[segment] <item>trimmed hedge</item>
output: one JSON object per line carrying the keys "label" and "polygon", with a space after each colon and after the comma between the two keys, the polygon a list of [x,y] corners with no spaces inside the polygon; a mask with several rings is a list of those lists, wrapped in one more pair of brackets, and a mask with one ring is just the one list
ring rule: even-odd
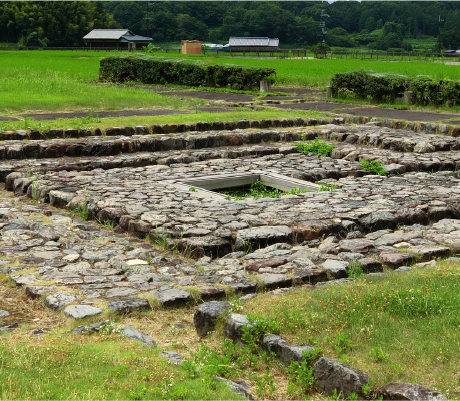
{"label": "trimmed hedge", "polygon": [[373,99],[380,101],[385,100],[393,100],[398,97],[402,97],[406,88],[407,77],[396,75],[379,74],[363,71],[357,71],[353,72],[335,74],[331,80],[331,87],[337,90],[353,92],[360,98],[365,98],[369,96]]}
{"label": "trimmed hedge", "polygon": [[249,89],[258,89],[261,80],[267,79],[271,75],[276,73],[275,69],[269,68],[246,67],[233,65],[215,65],[200,61],[162,58],[140,54],[138,55],[131,55],[113,56],[105,58],[100,61],[99,77],[100,81],[123,83],[127,81],[136,81],[148,84],[172,84],[192,86],[222,87],[240,90]]}
{"label": "trimmed hedge", "polygon": [[442,80],[433,79],[426,76],[411,78],[399,75],[379,74],[363,71],[335,74],[331,80],[330,86],[335,90],[355,93],[358,98],[365,98],[369,97],[377,101],[387,100],[392,102],[398,97],[404,97],[404,91],[413,91],[415,98],[415,102],[419,104],[434,104],[432,105],[446,104],[450,106],[460,105],[460,82],[456,81]]}

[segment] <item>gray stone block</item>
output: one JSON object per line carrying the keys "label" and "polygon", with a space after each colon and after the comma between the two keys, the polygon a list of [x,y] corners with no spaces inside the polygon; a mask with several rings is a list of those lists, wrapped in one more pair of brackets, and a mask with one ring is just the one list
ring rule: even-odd
{"label": "gray stone block", "polygon": [[151,307],[147,299],[143,298],[128,298],[126,299],[122,299],[110,302],[108,306],[108,309],[116,313],[124,314],[129,313],[135,311],[142,311],[151,310]]}
{"label": "gray stone block", "polygon": [[363,373],[346,364],[322,357],[313,365],[313,372],[317,388],[321,391],[328,395],[332,395],[335,391],[343,397],[349,397],[350,394],[355,393],[358,397],[358,399],[365,399],[366,397],[361,387],[365,385],[369,382],[369,377]]}
{"label": "gray stone block", "polygon": [[383,400],[398,400],[421,401],[423,400],[428,401],[446,401],[449,399],[440,393],[417,384],[397,383],[390,383],[380,388],[377,392],[377,396],[383,396]]}
{"label": "gray stone block", "polygon": [[277,335],[271,334],[267,334],[262,337],[260,344],[260,350],[269,353],[274,353],[279,360],[285,365],[288,366],[294,361],[300,362],[304,360],[303,352],[312,352],[314,349],[314,347],[308,346],[300,346],[291,344],[283,337]]}
{"label": "gray stone block", "polygon": [[216,322],[218,318],[230,308],[230,304],[225,301],[212,301],[200,305],[195,312],[193,321],[196,329],[199,336],[205,336],[209,332],[213,330]]}
{"label": "gray stone block", "polygon": [[92,316],[98,315],[102,313],[102,309],[100,308],[95,307],[87,305],[70,305],[65,308],[63,313],[67,317],[75,319],[81,319]]}

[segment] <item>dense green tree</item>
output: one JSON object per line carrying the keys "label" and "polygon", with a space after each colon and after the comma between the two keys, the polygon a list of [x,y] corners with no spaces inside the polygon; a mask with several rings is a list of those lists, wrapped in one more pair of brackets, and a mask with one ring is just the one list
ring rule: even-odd
{"label": "dense green tree", "polygon": [[57,2],[53,1],[39,2],[26,2],[6,2],[0,3],[0,42],[19,43],[28,46],[38,46],[43,47],[47,45],[54,46],[84,46],[83,37],[94,28],[110,28],[119,26],[111,15],[107,13],[102,2]]}
{"label": "dense green tree", "polygon": [[152,37],[156,43],[177,41],[181,39],[196,39],[226,43],[231,36],[258,36],[279,37],[281,46],[296,46],[309,47],[321,41],[319,20],[325,21],[327,34],[325,38],[331,46],[349,47],[355,45],[370,45],[382,48],[391,45],[404,45],[404,38],[419,38],[424,35],[439,37],[440,46],[445,48],[458,45],[454,37],[459,36],[458,22],[460,15],[460,2],[449,1],[336,1],[332,3],[317,1],[163,1],[156,2],[138,1],[77,1],[73,2],[57,1],[0,2],[0,42],[17,43],[20,39],[25,44],[30,36],[30,42],[46,44],[45,37],[51,46],[84,46],[83,36],[95,28],[127,28],[137,34]]}

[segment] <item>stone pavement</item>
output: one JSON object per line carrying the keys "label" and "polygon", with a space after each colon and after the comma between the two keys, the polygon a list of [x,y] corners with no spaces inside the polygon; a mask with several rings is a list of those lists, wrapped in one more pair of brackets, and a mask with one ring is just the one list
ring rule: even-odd
{"label": "stone pavement", "polygon": [[[1,176],[6,188],[0,192],[0,272],[6,274],[32,298],[43,296],[48,307],[74,317],[98,313],[105,309],[146,308],[145,302],[132,298],[146,298],[150,304],[180,305],[197,298],[204,300],[221,298],[230,293],[253,293],[258,290],[347,279],[349,266],[360,263],[366,273],[382,272],[384,268],[407,270],[409,265],[431,266],[435,258],[455,255],[460,249],[460,181],[458,175],[460,141],[452,128],[444,124],[410,124],[406,126],[387,120],[364,123],[349,119],[294,121],[299,126],[226,130],[223,122],[219,131],[198,130],[168,134],[153,134],[159,127],[113,128],[107,136],[95,136],[93,132],[74,132],[70,139],[61,131],[52,139],[29,139],[33,133],[20,131],[5,134],[0,148]],[[196,180],[229,179],[259,175],[305,181],[310,188],[309,192],[270,198],[235,200],[193,184]],[[299,153],[294,143],[319,137],[336,146],[330,157]],[[358,160],[383,160],[388,176],[380,176],[364,171]]]}

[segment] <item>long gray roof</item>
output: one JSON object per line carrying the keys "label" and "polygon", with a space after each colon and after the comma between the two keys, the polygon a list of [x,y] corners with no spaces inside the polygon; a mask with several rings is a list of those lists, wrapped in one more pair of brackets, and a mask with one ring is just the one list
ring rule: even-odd
{"label": "long gray roof", "polygon": [[126,41],[135,42],[141,42],[152,41],[152,38],[148,37],[145,37],[137,35],[125,35],[121,38],[128,40]]}
{"label": "long gray roof", "polygon": [[125,29],[94,29],[82,39],[99,40],[107,39],[110,40],[118,40],[123,39],[127,41],[134,42],[141,42],[152,41],[152,38],[140,36],[135,34],[129,30]]}
{"label": "long gray roof", "polygon": [[229,46],[262,46],[279,47],[279,38],[257,37],[230,37],[229,42]]}

